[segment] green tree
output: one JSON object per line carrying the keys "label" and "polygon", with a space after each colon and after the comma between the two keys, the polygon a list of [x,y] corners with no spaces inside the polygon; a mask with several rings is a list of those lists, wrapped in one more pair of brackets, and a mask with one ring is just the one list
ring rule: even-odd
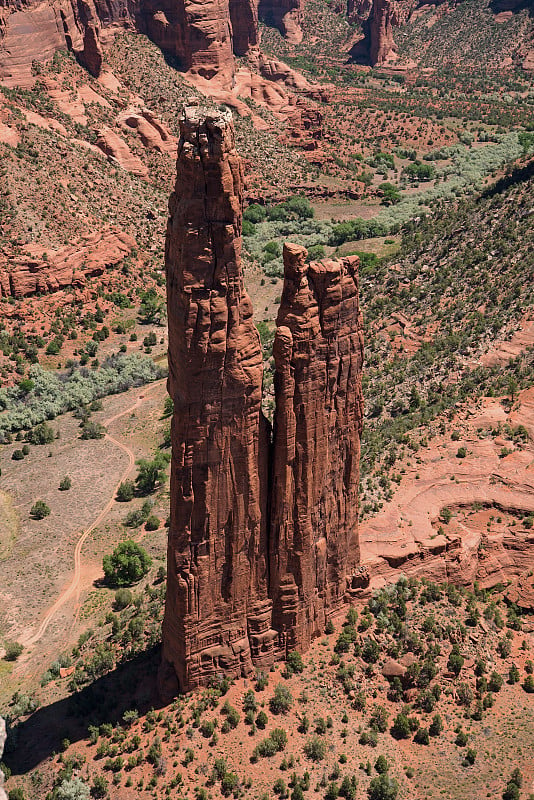
{"label": "green tree", "polygon": [[394,737],[398,739],[404,739],[410,737],[411,729],[408,717],[404,713],[399,713],[395,718],[391,730],[391,732]]}
{"label": "green tree", "polygon": [[164,478],[167,461],[164,455],[158,453],[152,461],[142,459],[137,462],[138,468],[138,473],[135,480],[136,488],[140,495],[145,496],[153,492],[158,484],[162,482]]}
{"label": "green tree", "polygon": [[131,480],[126,480],[121,482],[117,490],[116,500],[119,502],[128,502],[132,500],[134,496],[134,482]]}
{"label": "green tree", "polygon": [[139,321],[145,324],[159,322],[163,309],[163,303],[156,290],[153,286],[152,288],[142,293],[139,311]]}
{"label": "green tree", "polygon": [[33,519],[40,520],[49,515],[50,515],[51,511],[49,507],[43,500],[39,499],[33,505],[30,510],[30,515]]}
{"label": "green tree", "polygon": [[138,544],[131,540],[127,540],[120,543],[115,549],[111,555],[105,555],[103,559],[103,567],[106,579],[111,585],[119,586],[128,586],[140,580],[150,569],[152,561],[146,551]]}
{"label": "green tree", "polygon": [[378,186],[378,190],[381,195],[382,199],[382,205],[387,206],[399,203],[401,199],[401,196],[399,192],[397,187],[392,184],[388,182],[384,182]]}
{"label": "green tree", "polygon": [[399,789],[397,781],[391,778],[385,773],[372,779],[368,788],[368,796],[369,800],[396,800]]}
{"label": "green tree", "polygon": [[275,688],[274,696],[271,699],[269,705],[272,713],[278,714],[282,713],[285,714],[290,708],[293,701],[291,693],[288,687],[281,683],[279,683]]}

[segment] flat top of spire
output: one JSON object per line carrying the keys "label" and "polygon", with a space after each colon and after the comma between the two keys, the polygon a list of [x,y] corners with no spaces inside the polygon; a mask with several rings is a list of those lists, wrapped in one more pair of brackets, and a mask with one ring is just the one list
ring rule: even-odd
{"label": "flat top of spire", "polygon": [[182,109],[181,122],[191,126],[199,126],[208,123],[214,124],[222,128],[226,127],[232,120],[232,114],[231,110],[225,107],[221,107],[215,108],[204,105],[195,98],[192,98],[187,100]]}

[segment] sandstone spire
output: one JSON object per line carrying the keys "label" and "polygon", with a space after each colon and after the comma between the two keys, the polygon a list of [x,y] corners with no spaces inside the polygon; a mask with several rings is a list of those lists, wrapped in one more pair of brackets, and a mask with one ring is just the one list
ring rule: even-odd
{"label": "sandstone spire", "polygon": [[168,549],[168,583],[163,635],[163,658],[160,684],[164,696],[204,684],[217,674],[240,675],[284,657],[290,649],[306,650],[313,638],[323,632],[326,617],[341,606],[355,584],[359,555],[357,528],[360,437],[362,418],[362,327],[358,309],[357,257],[307,264],[305,249],[291,244],[284,247],[285,281],[274,346],[276,407],[273,443],[261,412],[262,352],[241,270],[242,163],[235,149],[230,112],[212,113],[190,106],[180,122],[176,186],[169,203],[166,256],[169,333],[169,391],[174,401],[172,436],[171,513]]}
{"label": "sandstone spire", "polygon": [[169,391],[175,406],[172,428],[171,518],[168,551],[168,585],[164,629],[164,662],[173,667],[182,689],[193,688],[218,673],[237,675],[251,671],[252,660],[273,662],[275,632],[270,630],[271,604],[268,599],[265,496],[266,476],[262,455],[268,451],[268,424],[261,415],[262,357],[260,339],[252,319],[251,303],[245,291],[241,267],[241,232],[243,180],[242,162],[236,152],[230,112],[206,113],[195,107],[187,108],[180,123],[176,188],[170,199],[166,251],[169,333]]}
{"label": "sandstone spire", "polygon": [[359,550],[357,534],[360,439],[363,411],[361,376],[363,349],[362,327],[358,304],[357,257],[306,264],[307,251],[298,245],[284,245],[285,279],[274,346],[276,404],[271,498],[270,579],[274,603],[273,626],[284,635],[286,649],[306,649],[313,638],[323,632],[326,615],[339,607],[344,600],[359,561]]}

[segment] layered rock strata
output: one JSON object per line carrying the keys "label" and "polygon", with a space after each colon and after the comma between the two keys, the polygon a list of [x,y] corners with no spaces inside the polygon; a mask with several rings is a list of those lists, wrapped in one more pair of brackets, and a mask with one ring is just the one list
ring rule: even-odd
{"label": "layered rock strata", "polygon": [[163,635],[163,660],[160,685],[166,697],[179,687],[186,690],[208,682],[213,676],[249,674],[253,667],[267,667],[292,649],[306,650],[312,638],[323,631],[326,617],[349,596],[359,557],[357,534],[359,440],[362,415],[361,382],[362,345],[355,258],[306,265],[306,250],[287,246],[284,253],[286,276],[275,347],[277,406],[272,444],[269,425],[261,414],[262,351],[241,269],[242,163],[236,152],[230,113],[207,114],[197,107],[189,107],[180,123],[176,188],[170,200],[166,252],[169,335],[169,391],[174,401],[172,436],[171,514],[168,549],[168,583]]}
{"label": "layered rock strata", "polygon": [[[32,85],[34,63],[46,62],[59,50],[70,50],[95,78],[102,68],[102,46],[117,28],[133,28],[147,35],[165,52],[173,56],[180,68],[208,79],[217,76],[230,85],[234,74],[234,55],[242,56],[259,43],[258,22],[258,0],[130,0],[114,0],[105,3],[101,0],[1,0],[0,5],[0,80],[10,85]],[[300,40],[301,34],[297,23],[299,0],[270,0],[269,13],[274,23],[293,40]]]}
{"label": "layered rock strata", "polygon": [[168,585],[163,632],[165,665],[172,665],[181,687],[188,689],[203,683],[219,673],[234,675],[251,672],[253,659],[258,664],[273,662],[276,633],[271,628],[271,603],[268,596],[265,455],[268,445],[268,426],[261,413],[262,377],[262,350],[249,299],[244,288],[241,264],[241,210],[243,194],[243,166],[235,148],[230,111],[207,117],[199,108],[188,108],[180,124],[176,188],[171,198],[166,247],[166,263],[169,329],[169,392],[174,401],[172,440],[171,513],[168,549]]}
{"label": "layered rock strata", "polygon": [[88,278],[102,275],[108,270],[115,268],[125,260],[135,246],[135,240],[126,233],[113,229],[87,235],[76,244],[66,246],[56,251],[43,252],[42,246],[27,245],[23,253],[11,258],[4,258],[0,253],[0,297],[11,297],[20,298],[37,293],[48,294],[72,285],[79,287],[84,286]]}

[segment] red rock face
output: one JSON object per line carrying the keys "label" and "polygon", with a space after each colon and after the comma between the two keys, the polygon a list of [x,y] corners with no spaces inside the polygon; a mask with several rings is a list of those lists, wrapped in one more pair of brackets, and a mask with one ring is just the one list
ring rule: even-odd
{"label": "red rock face", "polygon": [[266,667],[292,649],[306,650],[312,638],[323,631],[326,616],[350,596],[359,560],[357,530],[359,441],[362,416],[361,376],[362,340],[355,258],[306,265],[304,248],[285,247],[286,279],[275,344],[277,404],[273,455],[269,426],[261,414],[262,353],[242,275],[240,254],[243,184],[242,162],[235,150],[231,115],[225,111],[213,117],[195,107],[187,109],[181,123],[175,191],[171,197],[166,249],[169,338],[169,391],[174,401],[172,436],[171,513],[168,549],[168,577],[160,684],[164,697],[207,683],[215,674],[248,675],[253,667]]}
{"label": "red rock face", "polygon": [[[379,66],[395,58],[397,51],[393,33],[394,28],[405,23],[410,17],[413,11],[419,7],[425,5],[425,0],[347,0],[347,15],[350,21],[356,21],[361,23],[366,37],[366,45],[371,66]],[[453,7],[463,0],[434,0],[433,5],[435,6],[447,4]],[[516,2],[516,0],[503,0],[503,2]],[[517,0],[518,4],[522,0]]]}
{"label": "red rock face", "polygon": [[13,297],[20,298],[36,293],[47,294],[72,285],[84,286],[88,278],[101,275],[107,270],[118,266],[129,254],[135,246],[135,240],[127,234],[116,230],[107,230],[87,236],[77,244],[66,246],[55,252],[49,251],[43,259],[43,250],[31,245],[26,245],[26,253],[4,261],[0,258],[0,297]]}
{"label": "red rock face", "polygon": [[361,22],[366,36],[366,44],[369,55],[369,59],[372,66],[381,65],[396,54],[396,47],[393,37],[393,25],[398,24],[397,17],[404,12],[408,16],[413,7],[417,4],[417,0],[348,0],[347,13],[350,20]]}
{"label": "red rock face", "polygon": [[[99,76],[102,63],[102,28],[111,25],[135,28],[146,34],[163,50],[176,58],[180,68],[209,79],[217,75],[227,82],[231,82],[234,72],[234,54],[241,56],[258,43],[258,0],[134,0],[130,3],[120,0],[46,0],[42,3],[38,0],[4,0],[0,4],[0,80],[12,86],[33,84],[32,63],[48,61],[58,49],[71,50],[92,75]],[[297,29],[295,21],[299,0],[272,0],[274,22],[291,37]]]}
{"label": "red rock face", "polygon": [[307,250],[297,245],[285,245],[284,250],[285,280],[274,345],[276,406],[272,471],[270,543],[270,579],[274,603],[273,626],[282,633],[287,650],[307,648],[313,638],[323,632],[327,615],[345,601],[359,562],[359,551],[357,534],[360,439],[363,410],[361,379],[363,348],[362,327],[358,304],[357,258],[349,257],[342,260],[306,263]]}
{"label": "red rock face", "polygon": [[[265,454],[268,446],[268,425],[261,412],[262,352],[258,333],[252,319],[252,307],[244,288],[241,266],[241,212],[243,189],[243,165],[236,151],[230,112],[205,117],[197,108],[190,108],[181,121],[175,193],[171,196],[166,248],[169,333],[169,391],[174,401],[172,436],[171,518],[168,551],[168,584],[164,628],[164,664],[172,666],[182,688],[196,687],[218,673],[238,675],[252,671],[252,662],[273,662],[276,633],[270,628],[271,606],[267,591],[266,486]],[[165,669],[163,681],[164,687],[173,671]]]}
{"label": "red rock face", "polygon": [[302,40],[302,32],[300,28],[300,0],[260,0],[259,5],[259,17],[269,25],[276,27],[291,43],[300,43]]}

